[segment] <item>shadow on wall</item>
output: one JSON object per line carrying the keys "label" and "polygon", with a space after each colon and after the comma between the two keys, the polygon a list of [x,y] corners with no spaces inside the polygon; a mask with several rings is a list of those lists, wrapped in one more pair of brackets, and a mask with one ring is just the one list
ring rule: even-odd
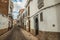
{"label": "shadow on wall", "polygon": [[[57,31],[58,29],[59,33],[57,33],[57,37],[59,38],[56,39],[60,40],[60,4],[56,6],[56,12],[57,20],[58,26]],[[60,2],[60,0],[55,0],[55,2]]]}

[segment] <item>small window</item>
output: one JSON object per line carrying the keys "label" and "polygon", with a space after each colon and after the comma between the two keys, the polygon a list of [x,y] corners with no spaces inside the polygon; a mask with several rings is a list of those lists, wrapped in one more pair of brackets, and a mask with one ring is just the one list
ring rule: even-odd
{"label": "small window", "polygon": [[43,13],[40,13],[40,21],[43,21]]}
{"label": "small window", "polygon": [[42,8],[44,5],[44,0],[38,0],[38,9]]}

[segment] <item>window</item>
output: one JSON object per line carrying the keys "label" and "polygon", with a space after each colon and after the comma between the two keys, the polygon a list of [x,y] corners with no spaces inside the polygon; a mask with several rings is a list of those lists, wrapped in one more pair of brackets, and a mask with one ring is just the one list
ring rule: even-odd
{"label": "window", "polygon": [[23,13],[23,17],[24,19],[24,15]]}
{"label": "window", "polygon": [[28,6],[28,17],[30,14],[30,6]]}
{"label": "window", "polygon": [[43,13],[40,13],[40,21],[43,21]]}
{"label": "window", "polygon": [[44,5],[44,0],[38,0],[38,9],[42,8]]}

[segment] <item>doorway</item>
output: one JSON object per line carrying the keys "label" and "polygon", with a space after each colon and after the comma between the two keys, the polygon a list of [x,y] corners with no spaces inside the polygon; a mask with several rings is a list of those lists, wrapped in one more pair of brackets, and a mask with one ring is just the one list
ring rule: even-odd
{"label": "doorway", "polygon": [[30,19],[29,21],[29,33],[30,31]]}
{"label": "doorway", "polygon": [[38,35],[39,29],[38,17],[38,16],[37,14],[35,18],[34,16],[34,21],[35,31],[35,35]]}

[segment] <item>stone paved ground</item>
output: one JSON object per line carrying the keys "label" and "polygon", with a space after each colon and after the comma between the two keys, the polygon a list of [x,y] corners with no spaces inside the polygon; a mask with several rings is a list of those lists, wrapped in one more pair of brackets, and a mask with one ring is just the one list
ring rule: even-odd
{"label": "stone paved ground", "polygon": [[14,27],[13,29],[1,36],[0,35],[0,40],[39,40],[31,34],[22,29],[23,28],[18,27]]}
{"label": "stone paved ground", "polygon": [[22,29],[21,28],[22,32],[23,34],[24,32],[25,37],[29,40],[38,40],[38,38],[37,38],[31,34]]}

